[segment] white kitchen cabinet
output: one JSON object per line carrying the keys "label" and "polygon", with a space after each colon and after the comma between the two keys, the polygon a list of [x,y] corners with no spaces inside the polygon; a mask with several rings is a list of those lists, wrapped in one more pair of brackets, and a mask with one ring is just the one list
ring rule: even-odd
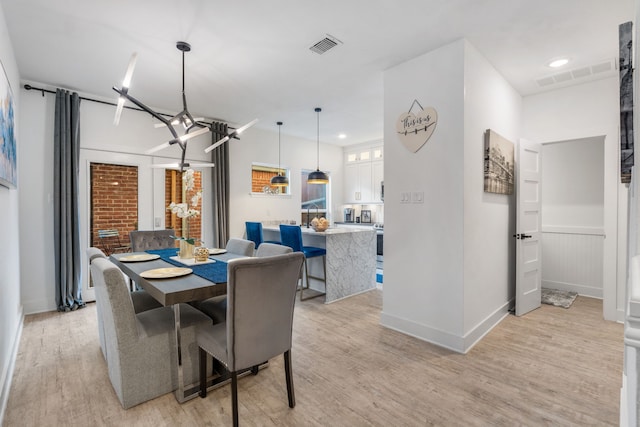
{"label": "white kitchen cabinet", "polygon": [[384,178],[384,165],[383,161],[372,161],[372,174],[373,196],[373,202],[383,202],[382,185]]}
{"label": "white kitchen cabinet", "polygon": [[383,170],[382,147],[368,147],[350,151],[345,153],[345,182],[344,187],[345,203],[371,204],[382,203],[381,194],[381,182],[383,179]]}

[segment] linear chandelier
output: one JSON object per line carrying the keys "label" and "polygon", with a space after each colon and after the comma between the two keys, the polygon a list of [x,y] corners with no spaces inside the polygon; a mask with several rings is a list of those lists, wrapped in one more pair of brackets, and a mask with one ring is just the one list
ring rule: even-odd
{"label": "linear chandelier", "polygon": [[[183,110],[169,119],[162,114],[155,111],[129,94],[129,88],[137,59],[137,53],[132,54],[121,88],[113,87],[113,90],[119,94],[118,102],[114,119],[114,125],[118,125],[125,102],[129,101],[161,122],[160,126],[164,126],[170,131],[172,139],[146,151],[146,154],[151,154],[176,144],[180,147],[182,152],[180,163],[162,164],[155,164],[151,167],[168,168],[178,168],[181,172],[184,168],[195,167],[213,167],[214,163],[187,163],[185,159],[188,140],[212,131],[210,123],[203,122],[201,118],[194,118],[188,109],[185,91],[185,53],[191,50],[190,44],[179,40],[176,44],[177,49],[182,52],[182,98]],[[206,154],[231,138],[239,139],[238,135],[258,121],[257,118],[246,125],[231,131],[223,138],[205,149]],[[176,127],[182,127],[184,131],[183,135],[178,134]]]}

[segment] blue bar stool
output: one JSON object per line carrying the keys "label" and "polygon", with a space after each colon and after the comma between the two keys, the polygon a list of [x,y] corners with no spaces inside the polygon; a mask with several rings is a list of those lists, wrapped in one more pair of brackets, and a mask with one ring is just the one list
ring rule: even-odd
{"label": "blue bar stool", "polygon": [[[247,239],[253,241],[255,244],[256,251],[260,245],[260,244],[264,243],[263,236],[263,230],[261,222],[245,222]],[[267,241],[267,243],[281,244],[281,242],[277,241]]]}
{"label": "blue bar stool", "polygon": [[[327,294],[325,289],[325,293],[316,294],[310,297],[304,298],[303,293],[304,289],[309,289],[309,278],[325,282],[325,286],[326,288],[326,249],[317,247],[307,246],[303,246],[301,230],[299,226],[286,225],[280,224],[280,232],[281,244],[292,248],[294,252],[301,252],[305,255],[304,264],[304,268],[306,279],[306,287],[304,282],[300,288],[300,300],[302,301]],[[323,265],[324,277],[309,276],[307,258],[322,257]]]}

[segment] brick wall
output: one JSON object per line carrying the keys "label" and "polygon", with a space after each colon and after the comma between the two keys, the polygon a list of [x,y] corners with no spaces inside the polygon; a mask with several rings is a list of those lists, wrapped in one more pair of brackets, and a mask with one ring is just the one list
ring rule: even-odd
{"label": "brick wall", "polygon": [[104,243],[115,244],[115,240],[108,242],[102,242],[98,237],[98,230],[105,229],[117,229],[119,233],[120,243],[124,245],[129,244],[129,232],[137,229],[138,201],[138,169],[134,166],[129,166],[95,163],[91,163],[90,167],[91,179],[91,245],[104,249]]}
{"label": "brick wall", "polygon": [[270,184],[271,178],[277,175],[275,172],[262,171],[258,170],[252,170],[252,192],[262,193],[264,186],[269,186],[272,190],[276,190],[278,187],[271,187]]}

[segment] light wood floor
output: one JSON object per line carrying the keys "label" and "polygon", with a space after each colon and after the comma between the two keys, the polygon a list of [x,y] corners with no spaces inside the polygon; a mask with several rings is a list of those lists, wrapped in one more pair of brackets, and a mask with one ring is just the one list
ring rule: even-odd
{"label": "light wood floor", "polygon": [[[379,326],[382,296],[378,290],[328,305],[317,299],[297,303],[294,327],[293,367],[297,407],[288,409],[281,357],[273,359],[269,367],[239,381],[240,423],[247,426],[381,426],[596,425],[618,425],[619,404],[623,359],[623,327],[619,324],[602,321],[602,301],[579,297],[569,310],[546,305],[522,318],[509,316],[466,355],[460,355]],[[4,422],[4,426],[100,426],[105,425],[178,426],[218,426],[231,424],[229,386],[213,391],[207,397],[180,404],[169,394],[125,411],[121,407],[110,385],[98,341],[95,307],[92,303],[85,309],[66,314],[50,313],[27,316]]]}

